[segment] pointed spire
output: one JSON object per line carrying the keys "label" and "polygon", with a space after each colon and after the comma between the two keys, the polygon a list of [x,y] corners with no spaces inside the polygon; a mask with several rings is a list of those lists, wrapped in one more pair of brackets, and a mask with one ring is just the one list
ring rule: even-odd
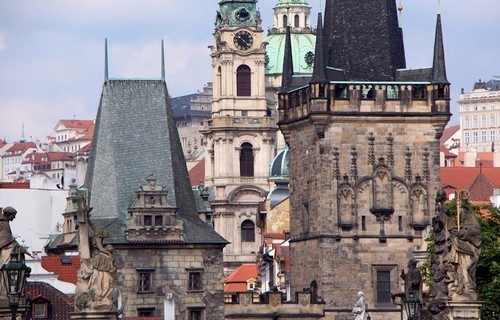
{"label": "pointed spire", "polygon": [[282,75],[281,92],[286,92],[291,87],[293,78],[293,61],[292,54],[291,39],[291,35],[290,26],[286,26],[286,30],[285,45],[284,51],[283,70]]}
{"label": "pointed spire", "polygon": [[24,127],[24,121],[22,124],[22,133],[20,141],[22,143],[26,142],[25,132]]}
{"label": "pointed spire", "polygon": [[164,50],[164,42],[162,38],[161,43],[161,80],[165,81],[166,77],[165,76],[165,67]]}
{"label": "pointed spire", "polygon": [[441,21],[441,16],[438,12],[437,17],[435,37],[434,51],[433,64],[433,76],[432,83],[449,83],[447,79],[446,71],[444,50],[442,30]]}
{"label": "pointed spire", "polygon": [[104,81],[107,81],[109,79],[108,74],[108,53],[107,38],[105,38],[105,64],[104,77]]}
{"label": "pointed spire", "polygon": [[311,80],[312,83],[321,83],[328,82],[328,79],[326,75],[326,66],[324,54],[323,41],[322,15],[320,11],[318,14],[317,31],[315,49],[314,63],[314,67],[313,74]]}

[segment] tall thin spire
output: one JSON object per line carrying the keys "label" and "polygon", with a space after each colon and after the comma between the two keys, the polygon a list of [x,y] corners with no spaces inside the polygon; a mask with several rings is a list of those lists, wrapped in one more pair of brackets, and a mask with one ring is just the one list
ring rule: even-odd
{"label": "tall thin spire", "polygon": [[322,15],[320,11],[318,14],[317,31],[315,49],[314,63],[314,67],[313,74],[311,80],[312,83],[321,83],[328,82],[326,74],[326,67],[324,54],[323,41]]}
{"label": "tall thin spire", "polygon": [[292,55],[291,38],[291,34],[290,27],[289,24],[286,28],[285,46],[284,51],[283,70],[282,75],[281,92],[286,92],[291,87],[293,78],[293,60]]}
{"label": "tall thin spire", "polygon": [[22,133],[20,141],[22,143],[26,142],[25,132],[24,127],[24,122],[22,122]]}
{"label": "tall thin spire", "polygon": [[161,80],[165,81],[166,77],[165,76],[165,67],[164,50],[164,42],[162,38],[161,43]]}
{"label": "tall thin spire", "polygon": [[105,64],[104,77],[104,81],[107,81],[109,79],[108,74],[108,53],[107,38],[105,38]]}
{"label": "tall thin spire", "polygon": [[442,30],[441,17],[440,13],[438,13],[437,16],[436,28],[435,37],[434,51],[433,64],[433,76],[432,83],[449,83],[447,79],[446,71],[444,50]]}

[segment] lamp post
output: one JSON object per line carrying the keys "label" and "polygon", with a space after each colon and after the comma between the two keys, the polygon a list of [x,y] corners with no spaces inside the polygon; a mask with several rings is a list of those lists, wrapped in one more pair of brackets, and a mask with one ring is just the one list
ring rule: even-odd
{"label": "lamp post", "polygon": [[415,296],[415,292],[411,291],[405,296],[404,302],[404,306],[407,314],[407,319],[410,320],[418,320],[420,317],[420,303],[419,299]]}
{"label": "lamp post", "polygon": [[31,269],[24,264],[19,261],[18,256],[18,252],[14,249],[11,253],[11,258],[9,262],[1,267],[1,271],[5,290],[9,301],[9,306],[11,310],[12,320],[16,320],[17,314],[17,310],[19,306],[19,302],[22,296],[24,288],[25,280],[30,275]]}

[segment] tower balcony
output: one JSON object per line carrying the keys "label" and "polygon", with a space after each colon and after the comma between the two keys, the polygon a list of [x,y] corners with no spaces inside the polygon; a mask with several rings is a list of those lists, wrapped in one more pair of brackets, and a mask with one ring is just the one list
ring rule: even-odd
{"label": "tower balcony", "polygon": [[405,83],[397,82],[389,82],[385,83],[377,82],[336,82],[334,83],[312,83],[306,86],[279,95],[279,114],[281,122],[293,121],[312,114],[320,114],[349,115],[374,113],[378,116],[390,115],[411,116],[439,114],[444,115],[449,114],[450,107],[449,84],[435,84],[428,82],[409,82]]}
{"label": "tower balcony", "polygon": [[239,127],[246,128],[250,128],[258,130],[260,128],[267,128],[276,127],[276,122],[275,118],[267,116],[262,117],[242,116],[228,116],[221,117],[215,117],[209,120],[204,123],[203,131],[227,128],[235,128]]}

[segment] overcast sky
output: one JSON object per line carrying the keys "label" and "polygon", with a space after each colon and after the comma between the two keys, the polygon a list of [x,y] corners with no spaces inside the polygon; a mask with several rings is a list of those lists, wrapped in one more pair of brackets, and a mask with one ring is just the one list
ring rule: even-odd
{"label": "overcast sky", "polygon": [[[108,37],[109,57],[109,74],[111,78],[160,78],[160,41],[165,40],[167,86],[172,97],[200,91],[205,83],[211,80],[211,63],[207,46],[212,43],[213,24],[219,0],[42,0],[0,0],[0,137],[10,142],[19,140],[24,122],[26,138],[45,140],[46,135],[54,135],[54,127],[59,119],[95,119],[104,78],[104,39]],[[452,124],[458,124],[457,102],[460,89],[470,90],[477,79],[489,80],[493,75],[500,75],[500,41],[497,33],[500,14],[500,0],[442,0],[441,8],[448,78],[452,85]],[[404,31],[407,64],[409,68],[431,67],[437,6],[437,0],[401,0],[404,7],[402,22]],[[272,26],[273,8],[278,0],[259,0],[258,5],[261,11],[264,29]],[[325,1],[312,0],[308,3],[313,7],[313,16],[317,15],[319,4]]]}

